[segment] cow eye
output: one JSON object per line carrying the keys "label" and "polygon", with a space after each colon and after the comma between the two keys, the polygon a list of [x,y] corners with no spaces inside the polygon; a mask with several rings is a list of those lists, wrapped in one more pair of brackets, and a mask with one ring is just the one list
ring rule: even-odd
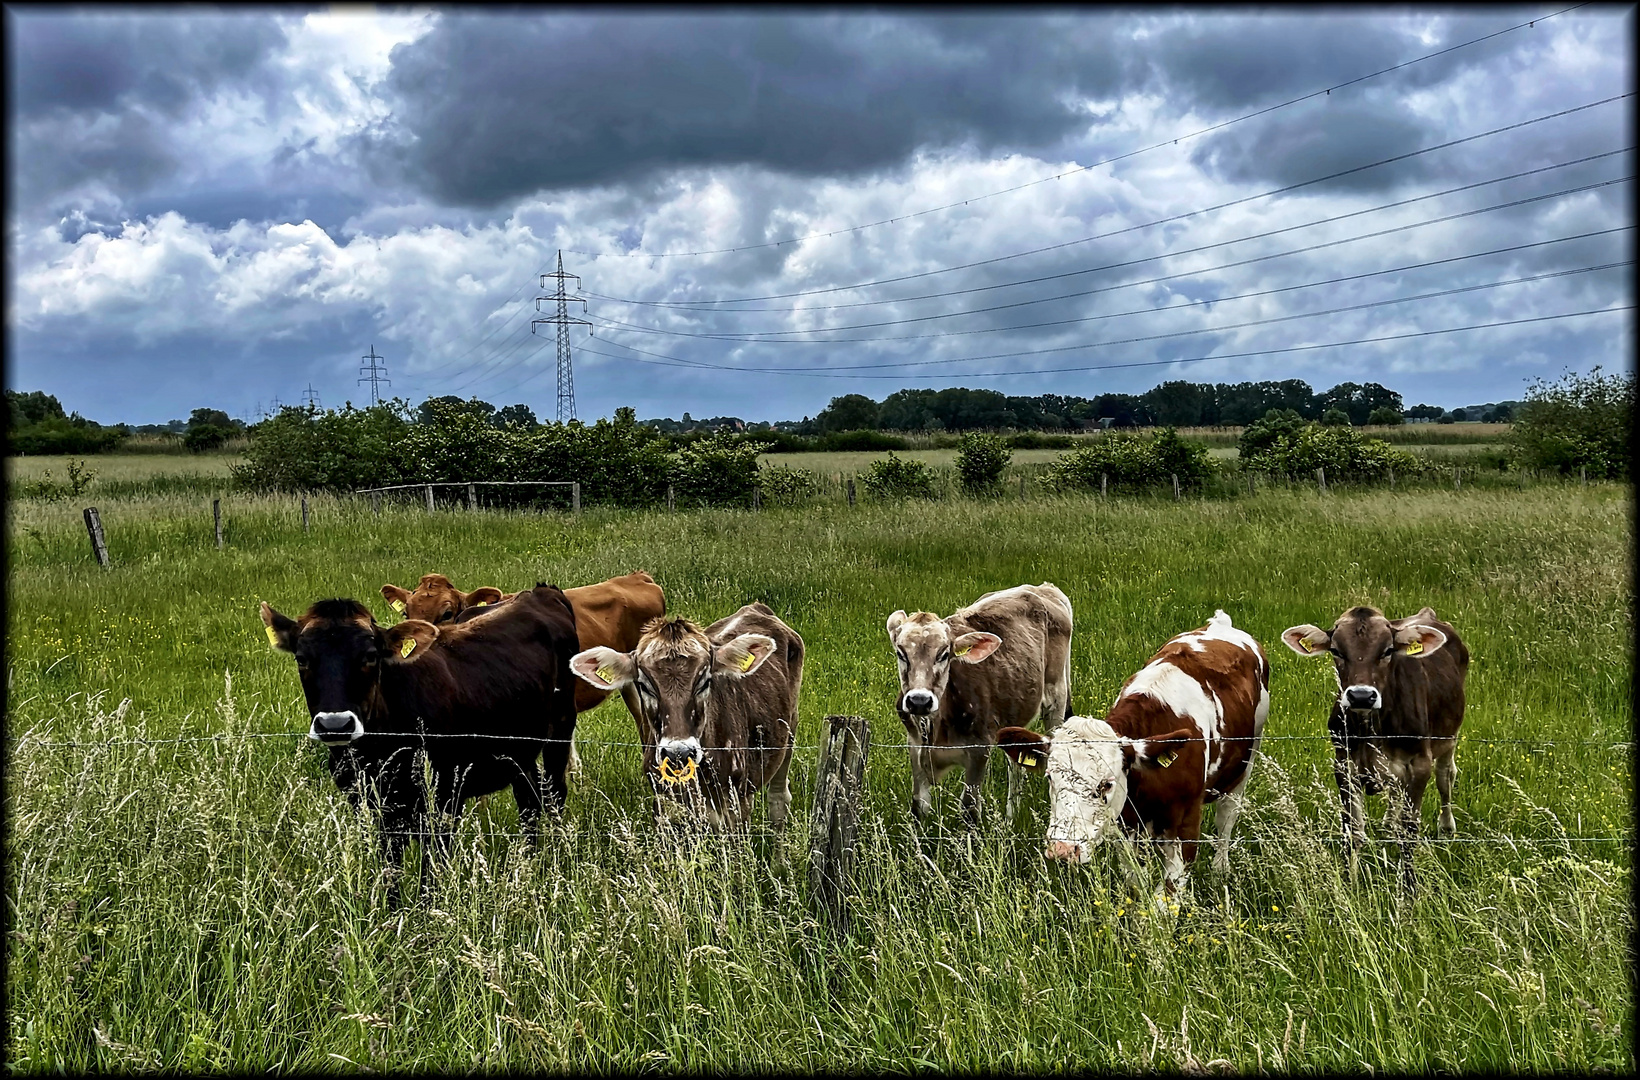
{"label": "cow eye", "polygon": [[905,652],[900,649],[896,649],[897,660],[902,664],[908,664],[908,658]]}
{"label": "cow eye", "polygon": [[435,621],[441,623],[452,620],[456,615],[453,611],[447,610],[439,615]]}
{"label": "cow eye", "polygon": [[951,651],[948,649],[942,649],[936,658],[936,662],[939,663],[947,662],[951,656]]}
{"label": "cow eye", "polygon": [[1108,793],[1113,786],[1113,781],[1106,779],[1101,782],[1097,788],[1097,792],[1101,795]]}

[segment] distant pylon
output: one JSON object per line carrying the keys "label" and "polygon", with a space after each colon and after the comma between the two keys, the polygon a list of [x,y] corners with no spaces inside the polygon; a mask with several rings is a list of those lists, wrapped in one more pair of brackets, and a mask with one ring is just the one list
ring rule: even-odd
{"label": "distant pylon", "polygon": [[360,358],[369,361],[369,365],[361,366],[360,370],[362,377],[356,381],[361,384],[368,382],[370,386],[372,404],[379,404],[380,400],[378,387],[378,383],[385,383],[390,385],[390,381],[386,377],[386,366],[378,366],[378,362],[386,359],[374,353],[374,348],[372,343],[369,354]]}
{"label": "distant pylon", "polygon": [[308,388],[302,393],[310,409],[317,409],[319,406],[319,395],[312,387],[310,382]]}
{"label": "distant pylon", "polygon": [[555,314],[545,318],[532,320],[531,329],[533,335],[537,324],[547,323],[557,326],[557,421],[563,424],[575,418],[573,377],[569,335],[569,326],[579,324],[591,328],[592,324],[587,320],[569,317],[566,303],[573,301],[582,303],[585,312],[587,302],[581,298],[568,296],[565,291],[566,278],[574,278],[580,284],[579,276],[564,272],[561,248],[557,255],[557,271],[541,274],[541,288],[547,288],[545,282],[548,277],[557,278],[556,292],[550,296],[536,297],[537,312],[543,299],[555,302]]}

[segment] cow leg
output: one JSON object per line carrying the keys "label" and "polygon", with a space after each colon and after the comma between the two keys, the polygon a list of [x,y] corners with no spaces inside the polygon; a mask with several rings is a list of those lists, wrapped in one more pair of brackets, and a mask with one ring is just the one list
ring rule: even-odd
{"label": "cow leg", "polygon": [[1408,760],[1400,771],[1403,777],[1400,823],[1400,859],[1402,884],[1409,893],[1416,889],[1416,881],[1413,860],[1419,832],[1422,800],[1432,771],[1433,761],[1426,755]]}
{"label": "cow leg", "polygon": [[[567,776],[573,768],[571,761],[574,751],[572,727],[565,738],[546,741],[541,751],[538,774],[541,779],[541,795],[542,805],[555,815],[561,813],[566,803],[568,786]],[[529,762],[532,771],[536,771],[536,761]]]}
{"label": "cow leg", "polygon": [[1455,742],[1448,742],[1446,752],[1435,761],[1435,778],[1440,802],[1439,829],[1441,835],[1450,837],[1456,834],[1456,825],[1451,804],[1456,775]]}
{"label": "cow leg", "polygon": [[1007,823],[1011,823],[1015,816],[1017,808],[1020,772],[1019,766],[1010,758],[1005,758],[1005,767],[1007,778],[1007,793],[1003,819]]}
{"label": "cow leg", "polygon": [[518,775],[512,785],[512,791],[518,808],[520,825],[532,847],[538,848],[541,843],[541,816],[543,805],[543,795],[544,778],[536,762],[532,760],[518,765]]}
{"label": "cow leg", "polygon": [[912,791],[911,810],[914,818],[920,822],[928,817],[931,811],[931,796],[932,784],[930,776],[931,766],[927,749],[914,734],[908,751],[912,781]]}
{"label": "cow leg", "polygon": [[1335,778],[1339,787],[1341,802],[1341,819],[1345,856],[1353,860],[1358,848],[1366,839],[1364,824],[1365,807],[1359,766],[1348,752],[1341,749],[1335,755]]}
{"label": "cow leg", "polygon": [[789,772],[793,757],[792,748],[789,742],[783,759],[767,784],[768,814],[768,824],[771,829],[779,829],[783,827],[787,819],[792,799],[789,781]]}
{"label": "cow leg", "polygon": [[1229,855],[1233,830],[1243,805],[1243,796],[1251,766],[1249,761],[1249,767],[1235,787],[1224,793],[1216,804],[1215,821],[1218,837],[1215,847],[1214,870],[1219,873],[1226,873],[1229,869]]}
{"label": "cow leg", "polygon": [[970,749],[964,753],[964,776],[963,807],[965,819],[970,826],[977,828],[981,823],[982,789],[989,762],[989,753],[987,749]]}

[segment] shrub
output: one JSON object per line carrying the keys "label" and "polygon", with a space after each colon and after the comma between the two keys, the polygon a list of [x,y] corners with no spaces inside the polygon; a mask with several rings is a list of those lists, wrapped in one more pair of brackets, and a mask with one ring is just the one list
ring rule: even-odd
{"label": "shrub", "polygon": [[872,430],[856,430],[829,433],[816,440],[816,449],[824,451],[854,451],[905,450],[909,448],[907,441],[903,438]]}
{"label": "shrub", "polygon": [[890,453],[888,457],[872,461],[860,476],[861,485],[875,498],[890,499],[914,497],[931,499],[937,497],[933,469],[925,463],[909,459],[900,459]]}
{"label": "shrub", "polygon": [[810,471],[781,464],[764,464],[759,469],[758,482],[765,500],[776,505],[790,506],[799,504],[816,493],[818,486],[815,476]]}
{"label": "shrub", "polygon": [[231,468],[236,484],[255,491],[348,490],[360,487],[389,485],[423,477],[407,475],[403,445],[411,428],[408,404],[398,399],[363,409],[320,410],[291,406],[251,427],[244,463]]}
{"label": "shrub", "polygon": [[694,442],[678,450],[671,474],[678,499],[686,505],[700,505],[749,503],[752,491],[758,486],[760,468],[757,460],[766,443],[741,441],[729,434],[718,434]]}
{"label": "shrub", "polygon": [[1245,427],[1238,441],[1238,457],[1243,464],[1273,448],[1281,438],[1291,439],[1307,426],[1307,422],[1297,411],[1288,409],[1269,409],[1262,418]]}
{"label": "shrub", "polygon": [[197,453],[221,448],[236,432],[232,429],[210,424],[191,425],[183,436],[183,444],[189,452]]}
{"label": "shrub", "polygon": [[1320,425],[1328,427],[1350,426],[1350,419],[1348,413],[1341,409],[1334,407],[1326,410],[1320,417]]}
{"label": "shrub", "polygon": [[1622,479],[1629,475],[1628,449],[1635,397],[1633,375],[1602,375],[1598,366],[1585,376],[1568,373],[1552,385],[1539,379],[1529,387],[1526,398],[1518,410],[1508,440],[1520,466],[1569,474],[1585,468],[1590,477]]}
{"label": "shrub", "polygon": [[38,481],[22,481],[15,486],[18,497],[54,501],[78,498],[88,490],[95,476],[82,461],[68,463],[65,481],[56,481],[49,470],[45,470]]}
{"label": "shrub", "polygon": [[1099,489],[1102,475],[1117,487],[1135,488],[1170,482],[1171,476],[1177,475],[1182,484],[1204,479],[1212,470],[1207,446],[1181,438],[1170,426],[1151,437],[1112,431],[1050,464],[1038,483],[1055,490]]}
{"label": "shrub", "polygon": [[1072,449],[1075,445],[1075,440],[1069,434],[1046,434],[1032,431],[1016,433],[1007,439],[1007,444],[1014,449]]}
{"label": "shrub", "polygon": [[972,495],[990,494],[1000,490],[1002,473],[1011,459],[1011,453],[1001,436],[983,432],[970,432],[962,436],[956,460],[960,484],[965,493]]}
{"label": "shrub", "polygon": [[1367,421],[1368,425],[1389,426],[1403,425],[1404,417],[1400,411],[1390,406],[1382,406],[1373,410],[1369,415]]}
{"label": "shrub", "polygon": [[1326,427],[1312,423],[1290,428],[1285,418],[1278,418],[1277,424],[1266,428],[1256,442],[1263,447],[1248,454],[1245,442],[1241,462],[1241,469],[1307,479],[1318,468],[1325,469],[1329,478],[1382,479],[1391,468],[1403,475],[1414,475],[1425,470],[1426,462],[1409,452],[1395,448],[1381,439],[1367,437],[1350,427]]}

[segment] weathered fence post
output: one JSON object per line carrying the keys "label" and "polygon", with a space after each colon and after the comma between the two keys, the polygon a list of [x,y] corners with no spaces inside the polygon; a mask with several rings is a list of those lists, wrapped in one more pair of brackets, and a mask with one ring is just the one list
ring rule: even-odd
{"label": "weathered fence post", "polygon": [[1318,489],[1320,493],[1325,494],[1327,490],[1325,476],[1324,467],[1318,467],[1316,471],[1318,482]]}
{"label": "weathered fence post", "polygon": [[1582,486],[1587,486],[1586,466],[1580,466],[1580,482]]}
{"label": "weathered fence post", "polygon": [[427,510],[431,513],[434,509],[434,504],[433,485],[430,483],[425,486],[425,497]]}
{"label": "weathered fence post", "polygon": [[223,530],[221,514],[220,499],[213,499],[212,506],[213,510],[214,528],[216,546],[220,551],[224,546]]}
{"label": "weathered fence post", "polygon": [[1249,496],[1253,496],[1255,492],[1254,478],[1253,473],[1250,471],[1246,474]]}
{"label": "weathered fence post", "polygon": [[1108,495],[1108,474],[1102,471],[1101,476],[1101,497],[1104,498]]}
{"label": "weathered fence post", "polygon": [[1460,471],[1458,467],[1454,466],[1453,470],[1454,490],[1461,490],[1461,484]]}
{"label": "weathered fence post", "polygon": [[865,717],[834,715],[825,717],[825,731],[821,745],[810,824],[810,892],[832,926],[845,931],[849,925],[843,902],[848,890],[862,795],[864,771],[869,744],[869,725]]}
{"label": "weathered fence post", "polygon": [[1393,467],[1388,467],[1388,479],[1389,487],[1392,491],[1395,486],[1395,475]]}
{"label": "weathered fence post", "polygon": [[1025,498],[1027,489],[1026,482],[1026,478],[1022,473],[1020,476],[1020,495],[1021,499]]}
{"label": "weathered fence post", "polygon": [[667,510],[670,513],[675,511],[675,491],[673,483],[669,483],[667,489]]}
{"label": "weathered fence post", "polygon": [[579,482],[572,482],[572,512],[578,516],[581,511],[581,486]]}
{"label": "weathered fence post", "polygon": [[1176,473],[1170,474],[1172,480],[1174,500],[1178,501],[1180,497],[1180,484]]}
{"label": "weathered fence post", "polygon": [[752,493],[752,509],[756,511],[761,509],[761,487],[755,487]]}
{"label": "weathered fence post", "polygon": [[847,502],[850,507],[854,507],[856,500],[856,489],[854,477],[850,476],[847,481]]}
{"label": "weathered fence post", "polygon": [[304,533],[309,532],[309,507],[307,494],[301,495],[301,510],[302,526]]}
{"label": "weathered fence post", "polygon": [[381,512],[381,492],[372,490],[371,495],[372,508],[375,514],[379,516]]}
{"label": "weathered fence post", "polygon": [[476,511],[477,507],[476,492],[476,484],[470,482],[467,487],[467,508],[469,512]]}
{"label": "weathered fence post", "polygon": [[93,507],[86,507],[83,512],[84,518],[94,555],[101,567],[109,567],[109,557],[101,524],[97,509]]}

